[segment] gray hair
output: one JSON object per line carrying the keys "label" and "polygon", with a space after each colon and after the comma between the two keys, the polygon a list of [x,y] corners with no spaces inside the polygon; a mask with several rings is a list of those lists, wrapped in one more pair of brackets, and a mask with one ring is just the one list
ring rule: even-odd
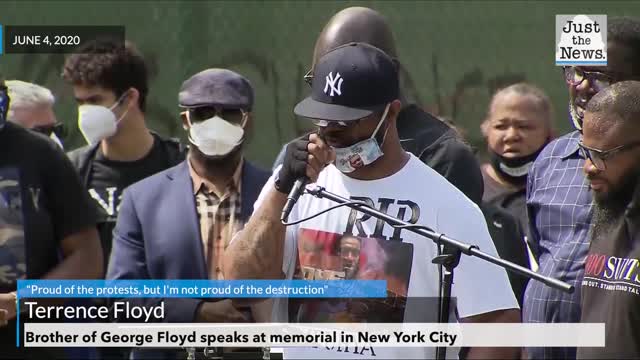
{"label": "gray hair", "polygon": [[498,90],[493,96],[488,107],[488,113],[486,118],[481,125],[482,132],[485,133],[487,124],[492,112],[494,104],[498,98],[506,95],[515,94],[522,96],[531,98],[535,103],[538,108],[544,115],[544,119],[545,125],[550,132],[553,133],[553,123],[554,111],[553,106],[549,98],[543,90],[532,84],[521,82],[522,83],[517,83]]}
{"label": "gray hair", "polygon": [[493,105],[493,101],[500,96],[503,96],[509,94],[516,94],[522,96],[528,96],[534,99],[539,107],[545,114],[548,120],[551,120],[553,116],[553,107],[549,98],[543,90],[532,84],[526,83],[516,83],[499,90],[494,94],[491,105]]}
{"label": "gray hair", "polygon": [[18,109],[31,108],[45,106],[52,106],[55,102],[55,98],[50,90],[39,85],[18,80],[7,80],[5,83],[8,89],[8,93],[11,100],[7,118],[10,121],[14,121],[13,109]]}

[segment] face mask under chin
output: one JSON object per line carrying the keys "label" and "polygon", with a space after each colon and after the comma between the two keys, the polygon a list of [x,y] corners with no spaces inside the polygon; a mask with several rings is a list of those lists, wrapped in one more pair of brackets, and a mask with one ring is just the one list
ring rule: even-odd
{"label": "face mask under chin", "polygon": [[371,136],[350,146],[342,148],[334,148],[336,156],[335,165],[342,173],[350,173],[360,168],[371,164],[384,155],[381,147],[384,142],[388,130],[388,126],[385,127],[385,131],[381,132],[380,130],[386,119],[390,105],[388,103],[384,112],[376,128]]}
{"label": "face mask under chin", "polygon": [[547,140],[537,151],[529,155],[513,158],[507,158],[502,156],[490,149],[489,148],[490,163],[492,167],[501,178],[515,185],[522,185],[525,183],[527,176],[529,170],[535,160],[542,151],[548,142]]}

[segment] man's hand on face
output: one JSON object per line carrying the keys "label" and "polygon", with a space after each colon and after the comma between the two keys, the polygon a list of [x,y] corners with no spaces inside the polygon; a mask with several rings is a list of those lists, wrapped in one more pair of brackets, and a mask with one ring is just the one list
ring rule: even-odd
{"label": "man's hand on face", "polygon": [[234,307],[231,299],[227,299],[214,302],[206,302],[199,306],[196,316],[196,320],[200,322],[225,323],[248,322],[252,321],[249,317]]}
{"label": "man's hand on face", "polygon": [[335,151],[323,141],[318,134],[314,133],[299,138],[289,144],[286,149],[283,163],[276,186],[277,190],[288,195],[296,180],[306,177],[312,182],[316,181],[321,171],[329,164],[335,161]]}
{"label": "man's hand on face", "polygon": [[11,293],[2,293],[0,296],[0,314],[0,326],[6,325],[7,321],[13,319],[16,315],[16,304],[15,295]]}
{"label": "man's hand on face", "polygon": [[317,181],[320,172],[328,165],[335,161],[336,155],[332,148],[323,141],[318,134],[312,133],[309,137],[309,143],[307,148],[309,153],[307,160],[306,176],[313,182]]}

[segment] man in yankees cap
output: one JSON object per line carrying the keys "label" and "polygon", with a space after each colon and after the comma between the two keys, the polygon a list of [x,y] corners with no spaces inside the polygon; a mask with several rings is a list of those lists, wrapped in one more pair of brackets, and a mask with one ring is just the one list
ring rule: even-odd
{"label": "man in yankees cap", "polygon": [[[299,224],[285,227],[280,218],[286,199],[296,180],[306,178],[332,193],[366,202],[388,214],[475,245],[496,257],[496,251],[480,209],[443,177],[401,147],[396,126],[397,117],[402,105],[399,99],[398,73],[391,58],[377,48],[363,43],[350,43],[326,52],[315,65],[311,95],[296,106],[293,112],[314,122],[318,131],[298,139],[287,146],[283,164],[279,167],[263,189],[250,220],[227,248],[224,269],[225,279],[298,278],[297,268],[304,268],[309,278],[322,278],[323,274],[341,272],[330,246],[309,247],[318,253],[310,258],[298,244],[338,241],[342,235],[349,234],[361,239],[362,254],[376,254],[381,256],[360,256],[359,267],[380,269],[388,279],[403,279],[393,282],[387,281],[388,291],[407,298],[438,297],[438,268],[428,260],[436,257],[437,249],[432,241],[408,231],[394,228],[376,219],[345,207],[336,209]],[[453,286],[458,320],[476,322],[519,322],[520,316],[516,299],[503,269],[476,258],[463,256],[456,270],[456,280]],[[320,348],[285,348],[285,358],[342,358],[362,355],[386,359],[435,358],[435,348],[394,348],[367,345],[356,349]],[[292,308],[295,302],[277,298],[273,321],[284,322],[288,321],[317,322],[330,317],[318,312],[332,308],[318,299],[314,311],[301,314],[307,306]],[[292,210],[287,221],[295,222],[308,218],[334,205],[328,200],[302,195]],[[428,322],[435,319],[436,307],[402,305],[395,308],[403,322]],[[469,357],[517,358],[519,348],[472,348]],[[401,262],[408,266],[393,266]],[[312,257],[314,263],[305,263]],[[335,281],[345,278],[337,275]]]}
{"label": "man in yankees cap", "polygon": [[[108,272],[107,279],[200,279],[223,280],[222,259],[225,248],[236,231],[242,227],[251,214],[253,204],[269,175],[244,159],[243,152],[247,132],[253,117],[254,91],[249,81],[241,75],[227,69],[208,69],[196,74],[184,82],[178,95],[182,121],[190,143],[187,159],[178,165],[131,186],[125,192],[115,230],[113,250]],[[200,299],[170,299],[165,300],[165,322],[241,322],[252,321],[249,312],[238,310],[230,300],[208,301]],[[176,358],[165,353],[159,357]],[[153,302],[158,299],[142,299]]]}

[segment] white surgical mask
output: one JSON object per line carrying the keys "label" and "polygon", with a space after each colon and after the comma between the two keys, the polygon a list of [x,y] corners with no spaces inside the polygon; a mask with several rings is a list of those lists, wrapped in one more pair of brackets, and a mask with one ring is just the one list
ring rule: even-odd
{"label": "white surgical mask", "polygon": [[108,108],[104,106],[85,104],[79,106],[78,110],[79,114],[78,123],[80,131],[88,143],[93,145],[116,134],[118,123],[126,116],[128,109],[117,120],[113,110],[121,101],[125,94],[122,95],[112,106]]}
{"label": "white surgical mask", "polygon": [[[370,137],[355,144],[344,148],[334,148],[336,156],[335,165],[342,173],[349,173],[354,171],[358,168],[371,164],[384,154],[375,138],[376,135],[382,124],[386,118],[390,104],[388,104],[376,128]],[[382,142],[383,144],[387,134],[385,132]]]}
{"label": "white surgical mask", "polygon": [[201,122],[192,123],[188,117],[189,112],[187,110],[187,118],[190,125],[189,132],[189,141],[199,149],[203,153],[208,156],[224,156],[228,154],[240,145],[244,140],[244,129],[247,119],[246,115],[243,116],[243,120],[241,125],[231,123],[217,115]]}

